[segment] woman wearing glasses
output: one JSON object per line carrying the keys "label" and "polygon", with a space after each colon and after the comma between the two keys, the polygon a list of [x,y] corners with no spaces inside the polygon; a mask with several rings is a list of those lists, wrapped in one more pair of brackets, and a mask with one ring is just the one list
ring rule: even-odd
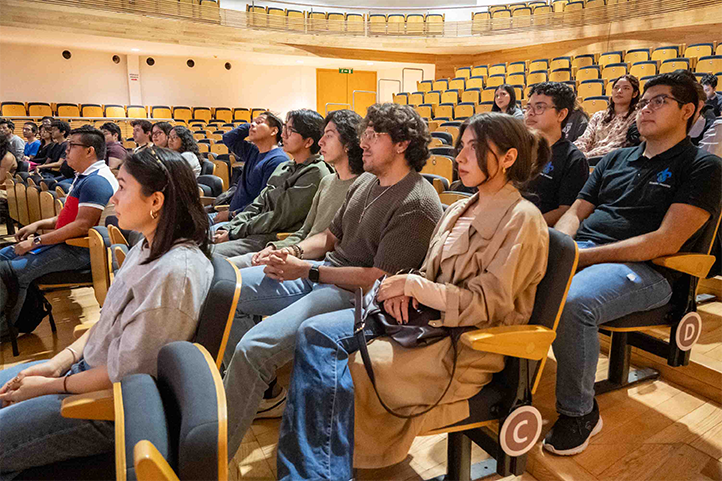
{"label": "woman wearing glasses", "polygon": [[624,75],[615,80],[612,86],[612,97],[606,110],[596,112],[591,118],[583,135],[575,141],[575,145],[584,153],[587,158],[603,156],[614,150],[625,146],[628,130],[635,119],[636,107],[640,97],[640,84],[638,79],[631,75]]}
{"label": "woman wearing glasses", "polygon": [[[367,345],[377,382],[374,388],[363,366],[354,334],[354,309],[347,309],[313,317],[301,324],[296,339],[292,380],[278,444],[278,479],[352,479],[352,468],[380,468],[404,460],[416,434],[457,422],[468,416],[468,399],[478,393],[505,364],[502,355],[480,353],[458,342],[455,350],[449,337],[423,347],[405,348],[384,336]],[[531,316],[537,286],[546,272],[548,249],[548,230],[540,211],[519,192],[547,164],[550,154],[548,143],[541,135],[531,133],[520,120],[497,112],[474,115],[461,126],[458,146],[459,176],[467,187],[477,186],[478,194],[452,204],[435,227],[420,274],[388,276],[381,284],[377,299],[399,324],[407,323],[410,305],[421,304],[441,311],[440,327],[488,327],[526,324]],[[388,406],[403,416],[419,415],[410,419],[389,414],[378,401],[375,390]]]}
{"label": "woman wearing glasses", "polygon": [[114,449],[114,427],[112,422],[65,419],[60,414],[61,401],[68,395],[107,389],[126,376],[137,373],[155,374],[158,352],[163,345],[174,341],[192,339],[196,330],[200,309],[210,287],[213,271],[209,258],[209,222],[201,206],[195,178],[187,163],[176,152],[150,147],[130,156],[121,168],[118,177],[119,188],[112,198],[121,228],[142,232],[145,239],[130,250],[108,293],[98,322],[78,340],[49,360],[23,364],[0,372],[0,446],[0,479],[10,479],[19,471],[68,459],[110,452]]}

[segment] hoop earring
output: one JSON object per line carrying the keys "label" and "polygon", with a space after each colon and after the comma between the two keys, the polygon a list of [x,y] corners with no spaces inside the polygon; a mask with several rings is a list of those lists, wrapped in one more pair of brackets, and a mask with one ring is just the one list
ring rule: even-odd
{"label": "hoop earring", "polygon": [[150,217],[154,220],[158,218],[159,217],[159,213],[156,211],[155,213],[151,208],[150,213]]}

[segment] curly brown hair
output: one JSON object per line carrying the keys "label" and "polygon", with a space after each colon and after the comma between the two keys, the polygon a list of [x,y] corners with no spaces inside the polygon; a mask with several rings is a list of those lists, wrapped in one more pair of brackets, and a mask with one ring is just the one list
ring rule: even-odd
{"label": "curly brown hair", "polygon": [[409,166],[419,173],[425,165],[430,155],[428,147],[431,137],[426,123],[411,106],[391,103],[383,103],[370,106],[365,117],[358,128],[361,135],[370,125],[376,133],[388,133],[394,143],[410,141],[405,153],[405,157]]}

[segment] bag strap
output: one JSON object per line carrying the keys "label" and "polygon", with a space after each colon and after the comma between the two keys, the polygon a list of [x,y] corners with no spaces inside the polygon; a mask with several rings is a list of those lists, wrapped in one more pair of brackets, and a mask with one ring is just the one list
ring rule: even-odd
{"label": "bag strap", "polygon": [[391,409],[383,400],[380,395],[377,388],[373,368],[368,351],[364,332],[365,324],[362,316],[363,296],[363,292],[360,287],[356,292],[355,319],[354,334],[356,337],[363,363],[377,397],[383,408],[390,414],[396,417],[404,419],[412,419],[426,414],[438,406],[449,390],[453,382],[457,366],[457,339],[455,333],[451,332],[449,336],[451,340],[452,346],[454,353],[452,370],[449,382],[444,391],[437,401],[431,406],[421,412],[409,415],[400,414]]}

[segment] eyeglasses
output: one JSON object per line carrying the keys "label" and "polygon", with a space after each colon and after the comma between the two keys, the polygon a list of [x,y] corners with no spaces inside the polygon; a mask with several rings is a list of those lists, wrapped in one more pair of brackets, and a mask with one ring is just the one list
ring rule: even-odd
{"label": "eyeglasses", "polygon": [[282,132],[282,136],[283,135],[287,137],[293,134],[294,133],[299,133],[298,131],[287,125],[284,125]]}
{"label": "eyeglasses", "polygon": [[390,134],[382,132],[369,131],[365,131],[360,137],[360,142],[363,142],[371,144],[376,142],[382,135],[390,135]]}
{"label": "eyeglasses", "polygon": [[72,148],[74,146],[80,146],[84,148],[88,148],[91,146],[84,144],[80,143],[68,142],[67,143],[68,148]]}
{"label": "eyeglasses", "polygon": [[533,113],[533,115],[541,115],[549,109],[557,109],[554,106],[541,103],[533,104],[527,104],[523,110],[526,115]]}
{"label": "eyeglasses", "polygon": [[164,132],[160,130],[158,131],[153,131],[151,135],[151,137],[157,137],[162,135],[160,134],[164,134]]}
{"label": "eyeglasses", "polygon": [[681,101],[680,100],[665,94],[661,94],[649,99],[643,99],[638,102],[638,110],[642,110],[647,107],[649,107],[650,111],[655,111],[661,108],[665,104],[667,99],[675,101],[681,106],[686,103]]}

